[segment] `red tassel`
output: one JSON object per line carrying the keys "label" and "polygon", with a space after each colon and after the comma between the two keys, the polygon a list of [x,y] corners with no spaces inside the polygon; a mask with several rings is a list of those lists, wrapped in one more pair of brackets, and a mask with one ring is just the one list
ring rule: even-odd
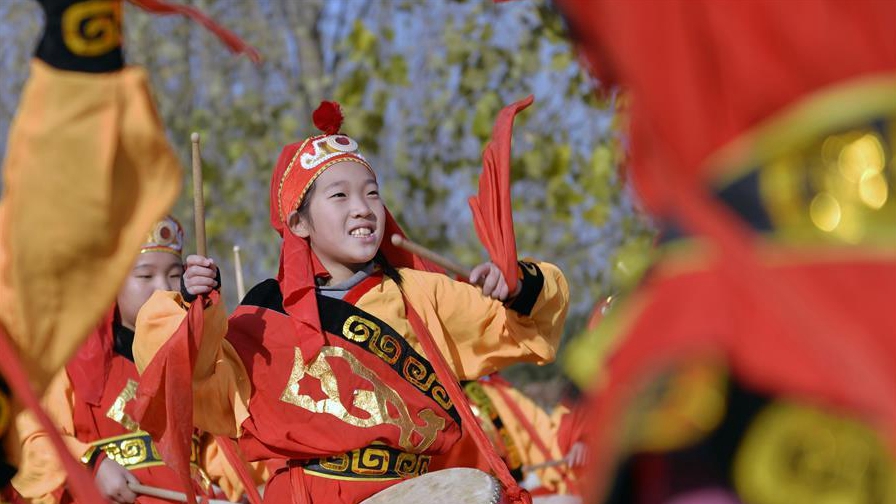
{"label": "red tassel", "polygon": [[151,435],[168,467],[180,478],[189,504],[197,502],[191,475],[190,458],[193,429],[193,395],[192,380],[195,363],[203,332],[205,301],[213,304],[219,301],[219,292],[213,291],[206,296],[200,297],[191,304],[183,321],[171,338],[161,347],[142,374],[134,401],[127,404],[126,412],[140,424],[141,428]]}
{"label": "red tassel", "polygon": [[225,436],[215,436],[215,440],[228,462],[235,471],[239,479],[244,486],[246,495],[250,504],[262,504],[262,498],[249,471],[245,458],[240,453],[236,443],[233,439]]}
{"label": "red tassel", "polygon": [[344,118],[339,104],[334,101],[322,101],[318,108],[313,113],[312,118],[316,127],[327,135],[333,135],[338,133]]}
{"label": "red tassel", "polygon": [[461,418],[464,429],[468,429],[477,447],[484,456],[493,474],[499,481],[503,489],[504,497],[501,503],[514,504],[532,504],[532,498],[528,491],[520,487],[514,479],[505,463],[498,454],[474,415],[466,395],[461,388],[454,374],[450,368],[423,320],[410,303],[408,299],[403,294],[403,299],[408,320],[436,373]]}

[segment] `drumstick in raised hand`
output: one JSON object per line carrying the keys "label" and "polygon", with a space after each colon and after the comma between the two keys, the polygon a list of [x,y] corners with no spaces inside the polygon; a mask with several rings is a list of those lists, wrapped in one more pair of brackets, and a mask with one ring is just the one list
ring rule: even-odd
{"label": "drumstick in raised hand", "polygon": [[524,466],[521,468],[525,472],[529,472],[556,466],[566,465],[570,462],[566,458],[562,458],[544,462],[542,463]]}
{"label": "drumstick in raised hand", "polygon": [[[140,494],[168,500],[175,502],[187,502],[186,494],[172,490],[160,488],[129,482],[128,487],[134,492]],[[229,501],[217,499],[209,499],[201,501],[210,504],[231,504]]]}
{"label": "drumstick in raised hand", "polygon": [[419,256],[427,260],[440,266],[451,273],[457,276],[468,280],[470,276],[470,270],[443,256],[398,234],[393,234],[391,237],[392,244]]}
{"label": "drumstick in raised hand", "polygon": [[198,132],[191,133],[192,153],[192,164],[194,215],[195,237],[197,250],[197,254],[203,256],[207,256],[207,248],[204,209],[202,166],[200,146],[200,136]]}
{"label": "drumstick in raised hand", "polygon": [[246,294],[241,262],[240,249],[239,245],[233,245],[233,253],[235,274],[237,294],[240,301],[244,298]]}

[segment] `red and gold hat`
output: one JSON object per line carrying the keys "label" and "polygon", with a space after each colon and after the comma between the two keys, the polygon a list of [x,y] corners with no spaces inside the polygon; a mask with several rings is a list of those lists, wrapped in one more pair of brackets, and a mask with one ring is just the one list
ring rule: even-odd
{"label": "red and gold hat", "polygon": [[180,223],[174,217],[169,215],[154,224],[140,250],[141,253],[152,252],[164,252],[173,254],[179,257],[183,256],[182,255],[184,240],[184,232]]}
{"label": "red and gold hat", "polygon": [[279,177],[279,184],[276,196],[278,218],[284,225],[289,214],[299,206],[307,190],[320,174],[330,166],[343,161],[355,162],[365,167],[376,175],[368,162],[359,152],[357,142],[348,136],[338,133],[344,119],[338,102],[323,101],[313,114],[313,124],[325,134],[311,137],[298,144],[293,144],[284,149],[292,154],[284,170],[274,175]]}

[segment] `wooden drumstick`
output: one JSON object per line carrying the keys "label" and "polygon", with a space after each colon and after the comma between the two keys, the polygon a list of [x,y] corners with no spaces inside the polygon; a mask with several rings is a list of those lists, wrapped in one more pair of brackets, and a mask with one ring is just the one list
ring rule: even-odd
{"label": "wooden drumstick", "polygon": [[192,171],[195,233],[196,246],[197,254],[206,257],[207,255],[207,249],[205,227],[203,186],[202,167],[200,148],[200,136],[198,132],[191,133],[192,151]]}
{"label": "wooden drumstick", "polygon": [[468,280],[470,276],[470,270],[443,256],[403,237],[398,234],[393,234],[391,237],[392,244],[419,256],[438,265],[457,276]]}
{"label": "wooden drumstick", "polygon": [[556,466],[566,465],[569,463],[567,459],[563,458],[564,459],[557,459],[537,464],[530,465],[521,467],[524,472],[529,472]]}
{"label": "wooden drumstick", "polygon": [[234,264],[236,283],[237,294],[240,301],[245,297],[245,287],[241,263],[240,248],[238,245],[234,245],[233,250]]}
{"label": "wooden drumstick", "polygon": [[[175,502],[188,502],[186,495],[184,493],[162,488],[143,485],[139,483],[128,482],[128,487],[134,492],[140,494],[168,500]],[[210,504],[231,504],[229,501],[217,499],[210,499],[201,502],[206,502]]]}

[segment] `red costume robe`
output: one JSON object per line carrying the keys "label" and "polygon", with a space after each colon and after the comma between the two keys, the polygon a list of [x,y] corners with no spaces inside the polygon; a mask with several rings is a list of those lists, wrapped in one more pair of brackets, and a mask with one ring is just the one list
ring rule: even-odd
{"label": "red costume robe", "polygon": [[[280,285],[271,279],[255,287],[226,322],[220,303],[206,307],[203,339],[194,373],[195,425],[211,432],[239,437],[241,447],[249,459],[280,459],[286,464],[269,479],[265,494],[266,502],[356,502],[404,479],[427,472],[432,456],[448,451],[460,437],[459,416],[420,348],[407,317],[403,294],[411,301],[459,378],[472,379],[518,361],[544,362],[553,358],[568,303],[568,289],[560,271],[548,264],[523,263],[523,290],[510,307],[486,297],[474,286],[454,281],[443,275],[401,268],[402,286],[377,272],[348,291],[342,301],[318,295],[319,314],[325,342],[317,356],[302,356],[293,322],[283,311]],[[138,316],[135,358],[142,369],[186,316],[179,295],[172,293],[155,293]]]}

